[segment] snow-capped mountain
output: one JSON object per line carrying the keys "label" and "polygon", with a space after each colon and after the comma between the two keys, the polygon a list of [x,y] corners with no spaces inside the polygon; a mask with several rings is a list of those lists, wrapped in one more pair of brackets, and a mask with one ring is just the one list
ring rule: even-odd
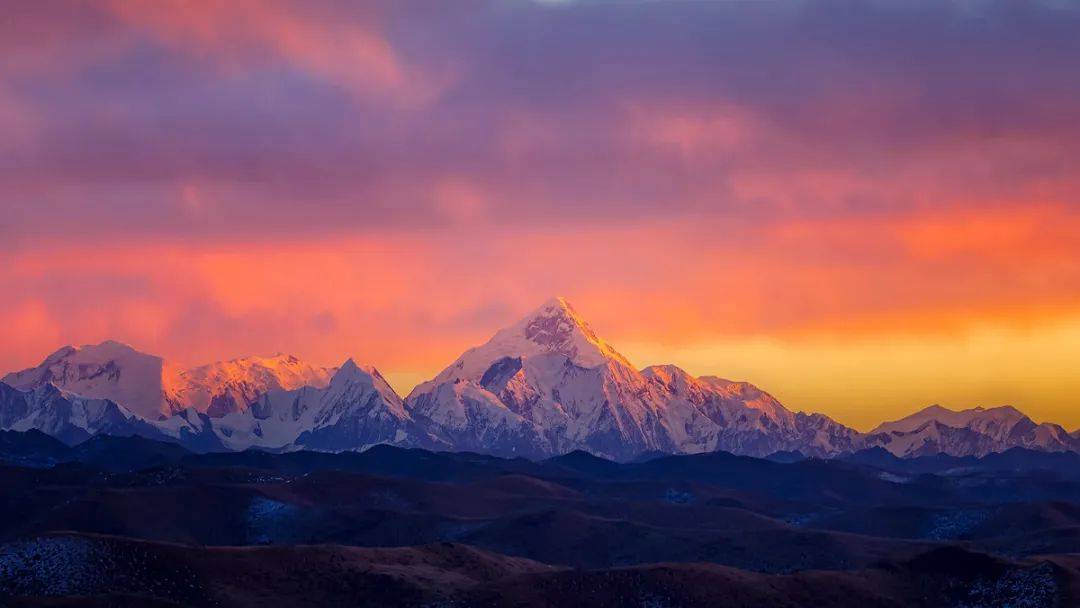
{"label": "snow-capped mountain", "polygon": [[665,388],[667,401],[687,400],[717,426],[717,442],[712,449],[744,454],[764,456],[779,451],[799,451],[806,455],[827,456],[861,447],[862,438],[859,433],[822,415],[790,411],[771,395],[747,382],[735,382],[712,376],[694,377],[673,365],[647,367],[642,373]]}
{"label": "snow-capped mountain", "polygon": [[306,386],[292,390],[271,390],[263,394],[247,408],[214,418],[191,407],[155,425],[163,432],[184,444],[218,442],[229,449],[240,450],[252,447],[275,449],[309,449],[325,451],[337,451],[363,449],[379,443],[436,447],[416,425],[405,410],[401,399],[374,367],[359,367],[350,359],[338,369],[325,387]]}
{"label": "snow-capped mountain", "polygon": [[165,366],[162,358],[142,353],[120,342],[108,341],[96,345],[66,346],[51,354],[38,366],[9,374],[0,381],[20,390],[32,390],[52,385],[70,393],[93,399],[108,399],[145,418],[152,419],[167,416],[180,409],[165,392],[163,381]]}
{"label": "snow-capped mountain", "polygon": [[242,411],[269,391],[292,390],[307,386],[322,388],[327,386],[335,370],[311,365],[291,355],[278,354],[271,357],[247,357],[203,365],[191,369],[178,371],[167,380],[166,392],[172,401],[184,409],[191,408],[215,418]]}
{"label": "snow-capped mountain", "polygon": [[138,435],[175,441],[195,450],[263,448],[340,450],[364,448],[380,442],[436,447],[405,413],[402,401],[374,367],[359,367],[350,360],[337,370],[312,366],[293,356],[249,357],[210,364],[184,370],[118,342],[108,341],[101,344],[62,348],[47,358],[41,365],[5,376],[6,397],[0,403],[0,428],[18,430],[36,428],[66,441],[78,441],[95,434]]}
{"label": "snow-capped mountain", "polygon": [[72,445],[99,434],[116,435],[140,435],[157,439],[166,439],[153,426],[124,408],[109,400],[84,397],[63,391],[48,383],[28,391],[20,390],[5,383],[0,383],[0,430],[26,431],[34,428]]}
{"label": "snow-capped mountain", "polygon": [[68,392],[86,397],[108,399],[147,420],[162,419],[187,409],[194,409],[214,417],[244,410],[262,395],[271,390],[292,390],[304,386],[325,387],[333,373],[332,369],[316,367],[289,355],[276,355],[272,357],[248,357],[183,369],[156,356],[140,352],[125,344],[107,341],[96,345],[67,346],[55,352],[36,367],[9,374],[1,380],[17,389],[30,390],[50,384]]}
{"label": "snow-capped mountain", "polygon": [[830,454],[852,448],[859,434],[820,415],[812,416],[791,413],[767,394],[749,385],[712,378],[697,379],[671,365],[638,371],[626,358],[601,339],[563,298],[554,298],[514,325],[496,333],[487,343],[467,351],[432,380],[416,387],[406,401],[406,409],[434,435],[457,448],[527,456],[549,456],[579,449],[614,458],[628,458],[646,451],[693,453],[723,449],[762,456],[781,449],[799,449],[815,454]]}
{"label": "snow-capped mountain", "polygon": [[1017,447],[1046,451],[1065,451],[1078,449],[1080,443],[1059,425],[1048,423],[1037,424],[1014,407],[977,408],[957,411],[934,405],[899,420],[883,423],[870,432],[866,440],[868,446],[881,446],[898,456],[910,457],[943,453],[958,456],[980,456]]}
{"label": "snow-capped mountain", "polygon": [[757,386],[710,376],[695,377],[671,364],[638,369],[597,335],[565,299],[555,297],[524,318],[468,351],[403,401],[374,367],[358,366],[350,359],[337,369],[315,367],[292,356],[249,357],[183,369],[117,342],[59,349],[36,367],[6,375],[0,385],[0,429],[38,429],[72,444],[96,434],[135,435],[176,442],[198,451],[258,448],[280,450],[307,449],[329,451],[364,449],[379,443],[537,458],[581,450],[616,459],[628,459],[645,452],[694,453],[721,450],[758,457],[785,451],[825,457],[880,446],[898,456],[909,457],[940,453],[980,456],[1017,447],[1048,451],[1080,450],[1080,431],[1070,434],[1057,424],[1037,424],[1013,407],[953,411],[936,405],[863,434],[821,415],[793,412]]}

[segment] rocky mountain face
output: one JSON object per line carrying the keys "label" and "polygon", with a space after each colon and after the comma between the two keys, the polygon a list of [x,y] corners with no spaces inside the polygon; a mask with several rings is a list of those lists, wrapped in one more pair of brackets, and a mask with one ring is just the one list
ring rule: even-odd
{"label": "rocky mountain face", "polygon": [[631,458],[643,452],[694,453],[722,450],[761,456],[780,450],[801,450],[813,455],[826,455],[856,447],[857,433],[820,415],[795,414],[752,385],[713,378],[695,378],[674,366],[651,367],[641,372],[601,339],[565,300],[556,297],[514,325],[498,332],[486,343],[468,351],[431,381],[419,385],[406,400],[407,409],[440,439],[460,449],[481,450],[505,455],[548,456],[580,449],[616,459]]}
{"label": "rocky mountain face", "polygon": [[934,405],[902,419],[880,425],[868,434],[865,443],[867,447],[880,446],[897,456],[910,457],[933,455],[941,453],[956,456],[980,456],[1017,447],[1053,452],[1080,449],[1080,442],[1058,425],[1050,423],[1037,424],[1018,410],[1010,406],[991,408],[977,408],[955,411]]}
{"label": "rocky mountain face", "polygon": [[307,449],[323,451],[337,451],[363,449],[378,444],[443,447],[430,440],[405,410],[401,399],[374,367],[359,367],[350,359],[338,369],[325,387],[306,386],[295,390],[272,390],[263,394],[246,409],[214,418],[192,409],[156,424],[164,433],[185,444],[197,439],[210,443],[219,442],[228,449],[241,450],[253,447],[272,449]]}
{"label": "rocky mountain face", "polygon": [[214,418],[219,418],[231,413],[243,411],[270,391],[292,390],[307,386],[324,389],[329,383],[334,370],[311,365],[292,355],[277,354],[271,357],[248,357],[213,363],[177,372],[170,379],[166,391],[170,398],[184,409],[193,408]]}
{"label": "rocky mountain face", "polygon": [[126,409],[146,419],[155,419],[170,415],[181,408],[166,394],[163,378],[165,371],[164,361],[159,357],[142,353],[124,344],[112,340],[100,344],[77,347],[66,346],[51,354],[38,366],[6,375],[0,381],[16,389],[33,390],[50,385],[70,393],[93,399],[107,399],[124,405]]}
{"label": "rocky mountain face", "polygon": [[280,354],[272,357],[248,357],[183,369],[156,356],[142,353],[127,345],[112,340],[94,345],[68,346],[56,351],[36,367],[8,374],[1,381],[21,390],[30,390],[51,384],[63,390],[86,397],[113,400],[146,420],[162,419],[187,409],[194,409],[215,418],[246,410],[248,406],[269,391],[296,389],[305,386],[326,387],[334,370],[313,366],[293,356]]}
{"label": "rocky mountain face", "polygon": [[24,391],[0,382],[0,430],[20,431],[39,430],[70,445],[84,441],[95,435],[141,435],[157,439],[165,438],[153,425],[119,405],[109,400],[84,397],[63,391],[51,384],[45,384],[32,390]]}
{"label": "rocky mountain face", "polygon": [[695,377],[671,364],[638,369],[597,334],[563,298],[555,298],[481,345],[467,351],[434,378],[416,387],[404,401],[375,369],[347,361],[338,370],[310,365],[292,356],[248,357],[183,370],[117,342],[61,349],[33,368],[6,375],[0,385],[0,429],[38,429],[70,443],[99,433],[169,439],[196,450],[249,449],[343,451],[383,444],[541,458],[582,450],[614,459],[627,460],[649,452],[688,454],[718,451],[757,456],[786,452],[825,458],[878,446],[899,457],[945,454],[979,456],[1018,447],[1050,452],[1080,449],[1080,433],[1070,434],[1056,424],[1038,424],[1012,407],[953,411],[936,405],[863,434],[819,414],[793,412],[757,386],[711,376]]}

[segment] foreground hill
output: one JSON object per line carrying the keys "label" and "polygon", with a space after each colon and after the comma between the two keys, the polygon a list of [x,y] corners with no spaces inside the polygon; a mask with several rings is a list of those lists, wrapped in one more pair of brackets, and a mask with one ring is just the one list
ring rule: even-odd
{"label": "foreground hill", "polygon": [[[340,543],[362,546],[400,546],[454,541],[554,564],[592,568],[666,561],[704,561],[764,572],[865,567],[882,559],[904,557],[944,542],[967,541],[983,549],[1015,555],[1080,551],[1080,512],[1069,505],[1080,503],[1080,481],[1073,463],[1055,461],[1057,455],[1033,452],[1029,468],[1019,471],[1002,470],[991,456],[975,460],[961,471],[913,475],[842,462],[814,460],[785,463],[721,453],[664,457],[638,463],[617,463],[578,453],[540,462],[382,446],[362,453],[266,452],[191,454],[171,444],[132,438],[97,437],[73,448],[58,444],[46,447],[47,468],[0,467],[0,539],[26,538],[58,529],[121,535],[160,541],[217,545]],[[0,459],[25,464],[30,456],[12,454]],[[22,442],[28,452],[42,451],[37,441]]]}
{"label": "foreground hill", "polygon": [[1080,552],[1080,455],[1016,449],[983,457],[898,458],[879,448],[840,460],[801,459],[781,462],[723,453],[657,456],[623,464],[579,451],[541,461],[380,445],[363,452],[189,452],[174,443],[100,435],[72,447],[35,431],[0,433],[0,533],[0,605],[133,606],[375,605],[426,606],[561,606],[584,602],[589,605],[726,606],[1071,606],[1078,600],[1077,561],[1065,554]]}
{"label": "foreground hill", "polygon": [[147,600],[182,606],[316,606],[343,605],[420,606],[448,600],[491,581],[522,575],[552,572],[556,568],[522,559],[502,556],[461,545],[444,544],[407,548],[374,549],[336,546],[315,546],[260,548],[202,548],[92,535],[65,534],[44,536],[0,545],[0,596],[19,604],[13,597],[71,597],[69,605],[85,605],[87,596],[97,596],[105,606],[125,601],[140,605]]}
{"label": "foreground hill", "polygon": [[804,572],[787,575],[769,575],[704,564],[660,564],[617,569],[569,570],[453,544],[384,549],[367,549],[329,545],[245,548],[203,548],[89,535],[62,534],[37,537],[0,545],[0,594],[12,606],[104,606],[133,605],[237,607],[359,605],[398,606],[489,606],[552,607],[572,605],[611,606],[851,607],[856,606],[925,607],[1023,606],[1033,608],[1076,605],[1077,564],[1070,557],[1017,563],[959,549],[941,549],[848,572]]}

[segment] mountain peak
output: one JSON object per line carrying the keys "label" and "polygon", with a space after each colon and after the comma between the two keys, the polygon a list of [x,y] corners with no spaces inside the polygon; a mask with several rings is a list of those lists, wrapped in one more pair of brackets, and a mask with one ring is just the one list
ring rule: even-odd
{"label": "mountain peak", "polygon": [[116,357],[130,354],[152,356],[140,351],[128,344],[113,339],[109,339],[95,344],[85,344],[74,348],[72,352],[93,353],[108,357]]}
{"label": "mountain peak", "polygon": [[486,343],[468,350],[433,380],[418,386],[416,390],[424,390],[433,383],[440,383],[462,379],[478,381],[494,362],[507,358],[526,358],[545,355],[561,355],[575,365],[585,368],[599,367],[613,361],[626,367],[633,368],[629,361],[599,337],[564,297],[553,297],[512,325],[500,330]]}
{"label": "mountain peak", "polygon": [[354,359],[350,357],[344,362],[342,364],[334,375],[335,377],[339,375],[346,376],[351,376],[356,374],[356,372],[361,371],[359,366],[356,364]]}
{"label": "mountain peak", "polygon": [[97,344],[88,344],[77,347],[67,346],[56,351],[37,366],[8,374],[1,380],[19,390],[32,390],[50,383],[63,391],[94,399],[109,399],[146,418],[153,419],[169,411],[162,389],[163,360],[159,357],[140,352],[130,346],[114,340],[108,340]]}
{"label": "mountain peak", "polygon": [[935,404],[898,420],[882,423],[870,433],[911,432],[925,425],[928,421],[933,421],[945,426],[956,428],[965,428],[980,424],[997,424],[1011,426],[1028,417],[1013,406],[1008,405],[988,408],[978,407],[962,410],[954,410]]}
{"label": "mountain peak", "polygon": [[370,365],[358,365],[353,358],[349,358],[341,365],[333,375],[326,390],[332,394],[339,395],[372,389],[382,396],[383,400],[404,415],[400,397],[375,367]]}
{"label": "mountain peak", "polygon": [[685,386],[697,383],[697,379],[684,370],[673,364],[661,364],[648,367],[640,371],[646,377],[654,379],[666,385],[680,385]]}
{"label": "mountain peak", "polygon": [[584,332],[589,334],[593,333],[587,322],[580,316],[566,298],[558,296],[547,299],[540,307],[535,309],[520,320],[516,325],[528,325],[546,319],[557,319],[562,320]]}
{"label": "mountain peak", "polygon": [[126,343],[111,339],[107,339],[95,345],[87,345],[90,346],[102,347],[106,348],[124,350],[136,350]]}
{"label": "mountain peak", "polygon": [[377,380],[382,381],[382,375],[372,366],[362,366],[357,364],[353,358],[349,358],[337,369],[330,380],[330,386],[340,386],[357,382],[373,383]]}
{"label": "mountain peak", "polygon": [[543,303],[540,309],[549,308],[560,308],[565,310],[572,311],[572,307],[564,296],[552,296]]}
{"label": "mountain peak", "polygon": [[272,390],[292,390],[304,386],[325,387],[330,381],[332,370],[314,366],[292,355],[278,353],[271,356],[247,356],[210,363],[187,369],[179,369],[169,365],[163,378],[163,388],[177,409],[192,408],[216,418],[232,412],[243,411],[262,394]]}
{"label": "mountain peak", "polygon": [[99,343],[63,346],[48,356],[44,361],[57,361],[80,353],[83,358],[93,356],[104,358],[115,357],[125,354],[133,353],[139,355],[146,355],[127,344],[115,340],[109,339]]}
{"label": "mountain peak", "polygon": [[[595,367],[613,359],[630,367],[629,362],[596,334],[591,327],[564,297],[556,296],[547,301],[512,327],[502,330],[493,338],[493,342],[501,336],[512,339],[520,337],[535,345],[539,346],[542,352],[561,354],[582,367]],[[511,356],[529,353],[506,353]]]}

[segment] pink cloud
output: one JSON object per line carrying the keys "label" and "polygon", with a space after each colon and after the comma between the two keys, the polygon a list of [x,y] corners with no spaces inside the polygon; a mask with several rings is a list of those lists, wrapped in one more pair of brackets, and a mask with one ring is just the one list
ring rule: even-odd
{"label": "pink cloud", "polygon": [[342,19],[332,11],[319,11],[317,6],[275,1],[261,2],[242,1],[226,2],[214,0],[194,3],[181,0],[150,3],[112,2],[108,6],[113,13],[130,25],[186,52],[210,55],[227,67],[242,71],[253,62],[265,60],[265,55],[280,58],[347,90],[362,99],[383,98],[409,105],[429,102],[446,83],[445,78],[426,73],[406,62],[382,33],[377,15],[365,11],[360,19]]}

